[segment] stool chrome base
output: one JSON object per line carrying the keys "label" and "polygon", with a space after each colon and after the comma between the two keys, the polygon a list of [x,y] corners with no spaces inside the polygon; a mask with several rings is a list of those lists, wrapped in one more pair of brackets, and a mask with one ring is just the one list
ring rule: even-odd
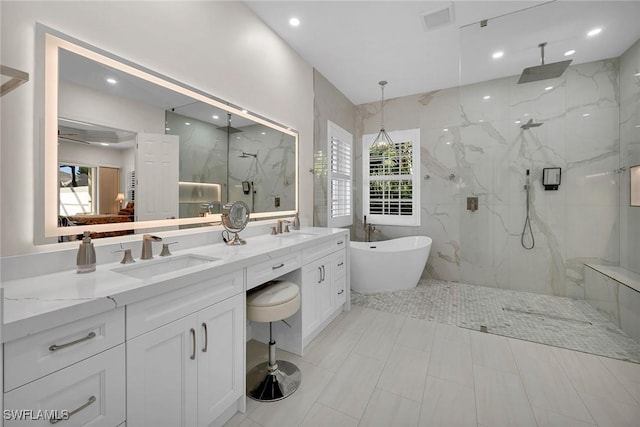
{"label": "stool chrome base", "polygon": [[258,401],[277,401],[285,398],[292,394],[299,387],[301,380],[301,374],[299,370],[293,363],[286,361],[278,360],[275,366],[275,370],[269,366],[269,362],[264,362],[254,367],[247,373],[246,382],[247,395],[251,398]]}

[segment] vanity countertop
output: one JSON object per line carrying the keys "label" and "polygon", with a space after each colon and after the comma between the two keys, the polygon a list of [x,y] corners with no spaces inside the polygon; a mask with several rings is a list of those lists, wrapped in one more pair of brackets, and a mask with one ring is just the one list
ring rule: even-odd
{"label": "vanity countertop", "polygon": [[[192,284],[211,276],[211,269],[215,269],[216,277],[289,253],[295,253],[347,231],[340,229],[304,227],[300,230],[281,235],[264,235],[246,238],[247,244],[240,246],[230,246],[220,243],[173,252],[173,257],[190,254],[219,259],[211,262],[196,265],[177,271],[142,279],[113,271],[124,266],[118,262],[98,265],[95,272],[79,274],[72,270],[3,282],[4,296],[4,316],[2,328],[2,341],[6,342],[132,303]],[[153,262],[163,258],[156,255],[154,260],[144,261],[136,260],[136,265]]]}

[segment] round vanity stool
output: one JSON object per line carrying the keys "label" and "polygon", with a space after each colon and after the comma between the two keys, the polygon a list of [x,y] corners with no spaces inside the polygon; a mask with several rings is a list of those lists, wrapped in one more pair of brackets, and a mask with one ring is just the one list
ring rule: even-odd
{"label": "round vanity stool", "polygon": [[299,370],[294,364],[287,361],[276,360],[276,343],[273,337],[272,322],[286,319],[296,313],[300,307],[300,295],[299,288],[296,284],[286,281],[273,281],[266,284],[258,290],[248,294],[246,299],[247,309],[247,319],[254,322],[269,322],[269,352],[268,361],[260,363],[249,371],[246,378],[247,395],[257,401],[275,401],[283,399],[292,394],[298,387],[301,381],[301,374]]}

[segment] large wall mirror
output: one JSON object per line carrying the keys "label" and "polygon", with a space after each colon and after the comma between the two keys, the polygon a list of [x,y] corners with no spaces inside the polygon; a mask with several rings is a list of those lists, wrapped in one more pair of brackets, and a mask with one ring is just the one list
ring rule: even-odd
{"label": "large wall mirror", "polygon": [[292,214],[298,210],[297,148],[298,134],[294,130],[102,51],[48,29],[41,29],[44,47],[44,149],[43,164],[44,233],[46,238],[57,237],[59,241],[71,240],[86,230],[94,232],[94,237],[107,237],[134,233],[143,229],[173,229],[218,223],[223,204],[232,201],[242,201],[249,207],[252,219],[263,219]]}

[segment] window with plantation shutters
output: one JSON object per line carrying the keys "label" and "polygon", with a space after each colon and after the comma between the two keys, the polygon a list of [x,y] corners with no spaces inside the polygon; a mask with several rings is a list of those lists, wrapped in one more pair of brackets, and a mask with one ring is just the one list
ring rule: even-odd
{"label": "window with plantation shutters", "polygon": [[363,212],[367,218],[367,222],[374,224],[416,226],[420,225],[420,170],[419,144],[420,138],[419,129],[388,132],[393,144],[381,147],[373,145],[376,134],[363,135]]}
{"label": "window with plantation shutters", "polygon": [[352,154],[353,138],[351,134],[337,125],[329,121],[327,126],[328,130],[328,163],[327,167],[328,187],[328,227],[344,227],[353,224],[352,203]]}

